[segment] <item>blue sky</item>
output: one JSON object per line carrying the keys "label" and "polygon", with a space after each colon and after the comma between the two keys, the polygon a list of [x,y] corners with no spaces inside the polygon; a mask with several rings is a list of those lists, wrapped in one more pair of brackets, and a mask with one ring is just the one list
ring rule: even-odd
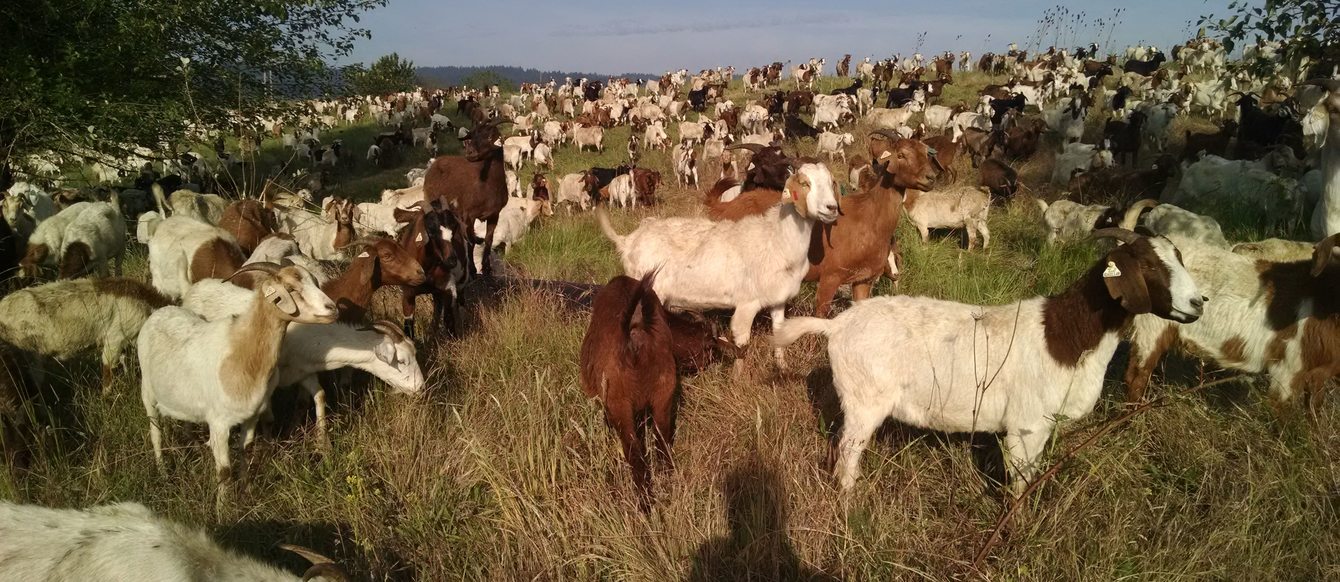
{"label": "blue sky", "polygon": [[[1001,50],[1011,41],[1022,44],[1037,28],[1043,12],[1062,4],[1072,13],[1086,12],[1084,23],[1111,16],[1116,3],[1126,8],[1111,37],[1114,48],[1143,41],[1167,48],[1195,33],[1194,21],[1202,14],[1224,12],[1229,0],[1130,0],[1118,3],[1045,0],[850,1],[745,0],[721,2],[699,0],[599,2],[584,0],[540,3],[509,0],[446,2],[430,0],[390,0],[390,4],[365,15],[362,24],[372,32],[372,39],[362,41],[348,60],[366,62],[394,51],[420,65],[503,65],[612,74],[626,72],[658,73],[683,67],[693,70],[732,63],[739,70],[768,62],[827,57],[830,68],[844,52],[859,58],[913,52],[919,33],[927,33],[920,52],[928,55],[948,49],[972,51],[976,55],[987,49]],[[1052,34],[1046,34],[1043,48],[1051,43]],[[1091,24],[1088,37],[1098,36]]]}

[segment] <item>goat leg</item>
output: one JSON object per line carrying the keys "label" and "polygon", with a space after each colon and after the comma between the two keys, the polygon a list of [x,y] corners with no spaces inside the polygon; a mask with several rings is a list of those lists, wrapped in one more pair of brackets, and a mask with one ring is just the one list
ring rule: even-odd
{"label": "goat leg", "polygon": [[482,274],[485,276],[492,276],[491,253],[492,255],[492,244],[496,227],[500,216],[495,214],[486,221],[486,232],[482,259],[483,265]]}

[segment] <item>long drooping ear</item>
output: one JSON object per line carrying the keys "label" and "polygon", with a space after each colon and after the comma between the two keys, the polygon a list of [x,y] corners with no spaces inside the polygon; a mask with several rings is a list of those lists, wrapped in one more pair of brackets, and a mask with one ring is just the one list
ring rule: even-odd
{"label": "long drooping ear", "polygon": [[807,201],[811,185],[807,176],[799,171],[790,175],[785,184],[783,191],[783,202],[791,202],[795,207],[797,212],[803,217],[809,218]]}
{"label": "long drooping ear", "polygon": [[1125,248],[1109,252],[1107,264],[1102,274],[1103,280],[1111,297],[1121,303],[1122,307],[1132,314],[1144,314],[1152,312],[1152,303],[1145,279],[1138,263]]}
{"label": "long drooping ear", "polygon": [[1313,254],[1314,264],[1311,270],[1311,276],[1316,277],[1322,274],[1327,267],[1335,257],[1337,241],[1340,241],[1340,234],[1336,234],[1322,240],[1315,245]]}

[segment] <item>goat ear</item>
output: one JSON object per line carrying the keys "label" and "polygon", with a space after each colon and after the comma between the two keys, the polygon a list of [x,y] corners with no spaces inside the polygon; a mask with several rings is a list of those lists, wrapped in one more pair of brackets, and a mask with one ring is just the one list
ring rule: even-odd
{"label": "goat ear", "polygon": [[280,311],[290,316],[296,316],[300,313],[298,307],[290,291],[280,281],[272,281],[267,283],[263,286],[264,294],[266,298],[273,302]]}
{"label": "goat ear", "polygon": [[374,348],[374,354],[377,359],[388,365],[399,368],[396,361],[396,347],[393,341],[389,338],[383,337],[382,341]]}
{"label": "goat ear", "polygon": [[1111,297],[1119,301],[1128,312],[1134,314],[1151,313],[1152,307],[1148,289],[1141,270],[1136,262],[1130,258],[1129,253],[1120,249],[1108,255],[1109,259],[1103,274],[1103,280]]}

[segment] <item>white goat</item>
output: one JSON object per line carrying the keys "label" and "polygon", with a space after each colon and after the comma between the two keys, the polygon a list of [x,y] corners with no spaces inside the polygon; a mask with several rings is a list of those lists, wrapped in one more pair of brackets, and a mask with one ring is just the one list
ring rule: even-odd
{"label": "white goat", "polygon": [[1104,374],[1119,342],[1122,329],[1132,314],[1145,314],[1190,323],[1201,315],[1203,300],[1194,280],[1177,257],[1174,245],[1164,238],[1145,238],[1126,231],[1103,231],[1128,242],[1111,251],[1068,290],[1054,297],[1029,299],[1003,306],[977,306],[922,297],[890,296],[862,300],[832,320],[803,317],[785,322],[775,334],[775,345],[785,347],[808,333],[827,335],[834,384],[845,416],[834,473],[843,489],[852,489],[860,472],[860,457],[874,432],[888,416],[911,425],[949,432],[1005,432],[1003,451],[1016,496],[1024,491],[1058,419],[1078,419],[1091,411],[1101,395]]}
{"label": "white goat", "polygon": [[554,202],[555,206],[565,202],[572,202],[578,204],[581,210],[586,211],[591,206],[591,198],[587,188],[587,173],[571,173],[563,176],[560,181],[556,198]]}
{"label": "white goat", "polygon": [[[418,363],[414,343],[395,325],[378,320],[368,329],[348,324],[320,325],[291,322],[284,337],[275,371],[276,387],[301,385],[313,399],[319,436],[324,440],[326,432],[326,395],[317,373],[351,367],[364,371],[384,381],[397,393],[418,394],[425,388],[424,375]],[[252,291],[215,279],[198,282],[183,299],[182,306],[209,321],[243,315],[249,306],[253,295]]]}
{"label": "white goat", "polygon": [[989,248],[990,234],[987,223],[991,202],[990,191],[982,187],[961,186],[927,192],[909,190],[904,197],[904,205],[908,218],[917,229],[924,243],[929,240],[929,228],[964,228],[967,234],[969,251],[975,246],[978,235],[982,237],[982,249]]}
{"label": "white goat", "polygon": [[[225,266],[234,267],[243,263],[244,257],[233,235],[223,229],[186,217],[177,216],[162,221],[147,245],[151,280],[154,288],[167,297],[174,299],[182,297],[192,284],[193,275],[197,273],[213,276],[225,276],[231,273],[214,272],[221,269],[226,270]],[[232,261],[221,261],[225,257],[231,257]]]}
{"label": "white goat", "polygon": [[121,503],[82,509],[57,509],[0,501],[0,529],[4,560],[0,560],[0,580],[125,580],[156,581],[214,580],[240,582],[296,582],[300,580],[348,579],[328,558],[302,547],[286,545],[282,547],[305,557],[314,564],[302,578],[225,548],[213,542],[204,531],[158,517],[140,503]]}
{"label": "white goat", "polygon": [[[621,256],[625,274],[638,279],[656,271],[655,291],[667,306],[691,309],[734,309],[731,326],[734,343],[741,348],[749,343],[754,318],[761,309],[768,309],[775,329],[784,319],[786,303],[799,292],[802,279],[809,270],[808,251],[815,221],[831,224],[837,219],[839,209],[835,180],[823,164],[802,164],[786,183],[782,203],[760,214],[735,221],[714,221],[699,217],[647,218],[626,237],[615,232],[604,212],[597,208],[597,219],[605,235],[614,243]],[[774,353],[779,365],[785,364],[781,350]]]}
{"label": "white goat", "polygon": [[1115,166],[1114,157],[1110,151],[1095,145],[1080,143],[1067,143],[1062,152],[1055,159],[1052,176],[1052,183],[1059,186],[1066,186],[1076,173]]}
{"label": "white goat", "polygon": [[677,143],[672,150],[672,159],[678,183],[681,188],[691,186],[695,188],[699,187],[698,166],[697,158],[693,147]]}
{"label": "white goat", "polygon": [[253,440],[255,427],[277,384],[276,366],[289,322],[323,324],[335,322],[339,312],[331,299],[323,293],[309,273],[296,266],[281,267],[271,263],[252,263],[237,272],[256,272],[262,275],[247,309],[240,315],[211,322],[186,309],[169,305],[154,312],[141,328],[137,343],[142,385],[142,400],[149,419],[149,430],[156,461],[163,465],[160,414],[179,420],[207,424],[220,488],[219,503],[226,501],[223,486],[229,477],[229,438],[232,427],[244,425],[244,447]]}
{"label": "white goat", "polygon": [[16,182],[7,190],[3,203],[3,216],[22,244],[32,234],[37,225],[57,213],[53,200],[49,195],[30,183],[24,182]]}
{"label": "white goat", "polygon": [[854,136],[850,133],[843,133],[839,134],[825,131],[819,134],[816,140],[816,156],[826,154],[831,162],[835,155],[840,156],[844,163],[848,160],[845,153],[845,147],[854,144]]}
{"label": "white goat", "polygon": [[[490,254],[492,259],[500,262],[494,265],[496,271],[504,254],[498,252],[499,247],[505,250],[521,240],[525,235],[530,225],[545,207],[545,201],[528,198],[511,197],[500,213],[493,239],[494,252]],[[475,245],[473,253],[476,270],[482,273],[482,265],[484,250],[483,245]],[[474,228],[476,236],[483,238],[487,228],[486,222],[477,220]]]}

